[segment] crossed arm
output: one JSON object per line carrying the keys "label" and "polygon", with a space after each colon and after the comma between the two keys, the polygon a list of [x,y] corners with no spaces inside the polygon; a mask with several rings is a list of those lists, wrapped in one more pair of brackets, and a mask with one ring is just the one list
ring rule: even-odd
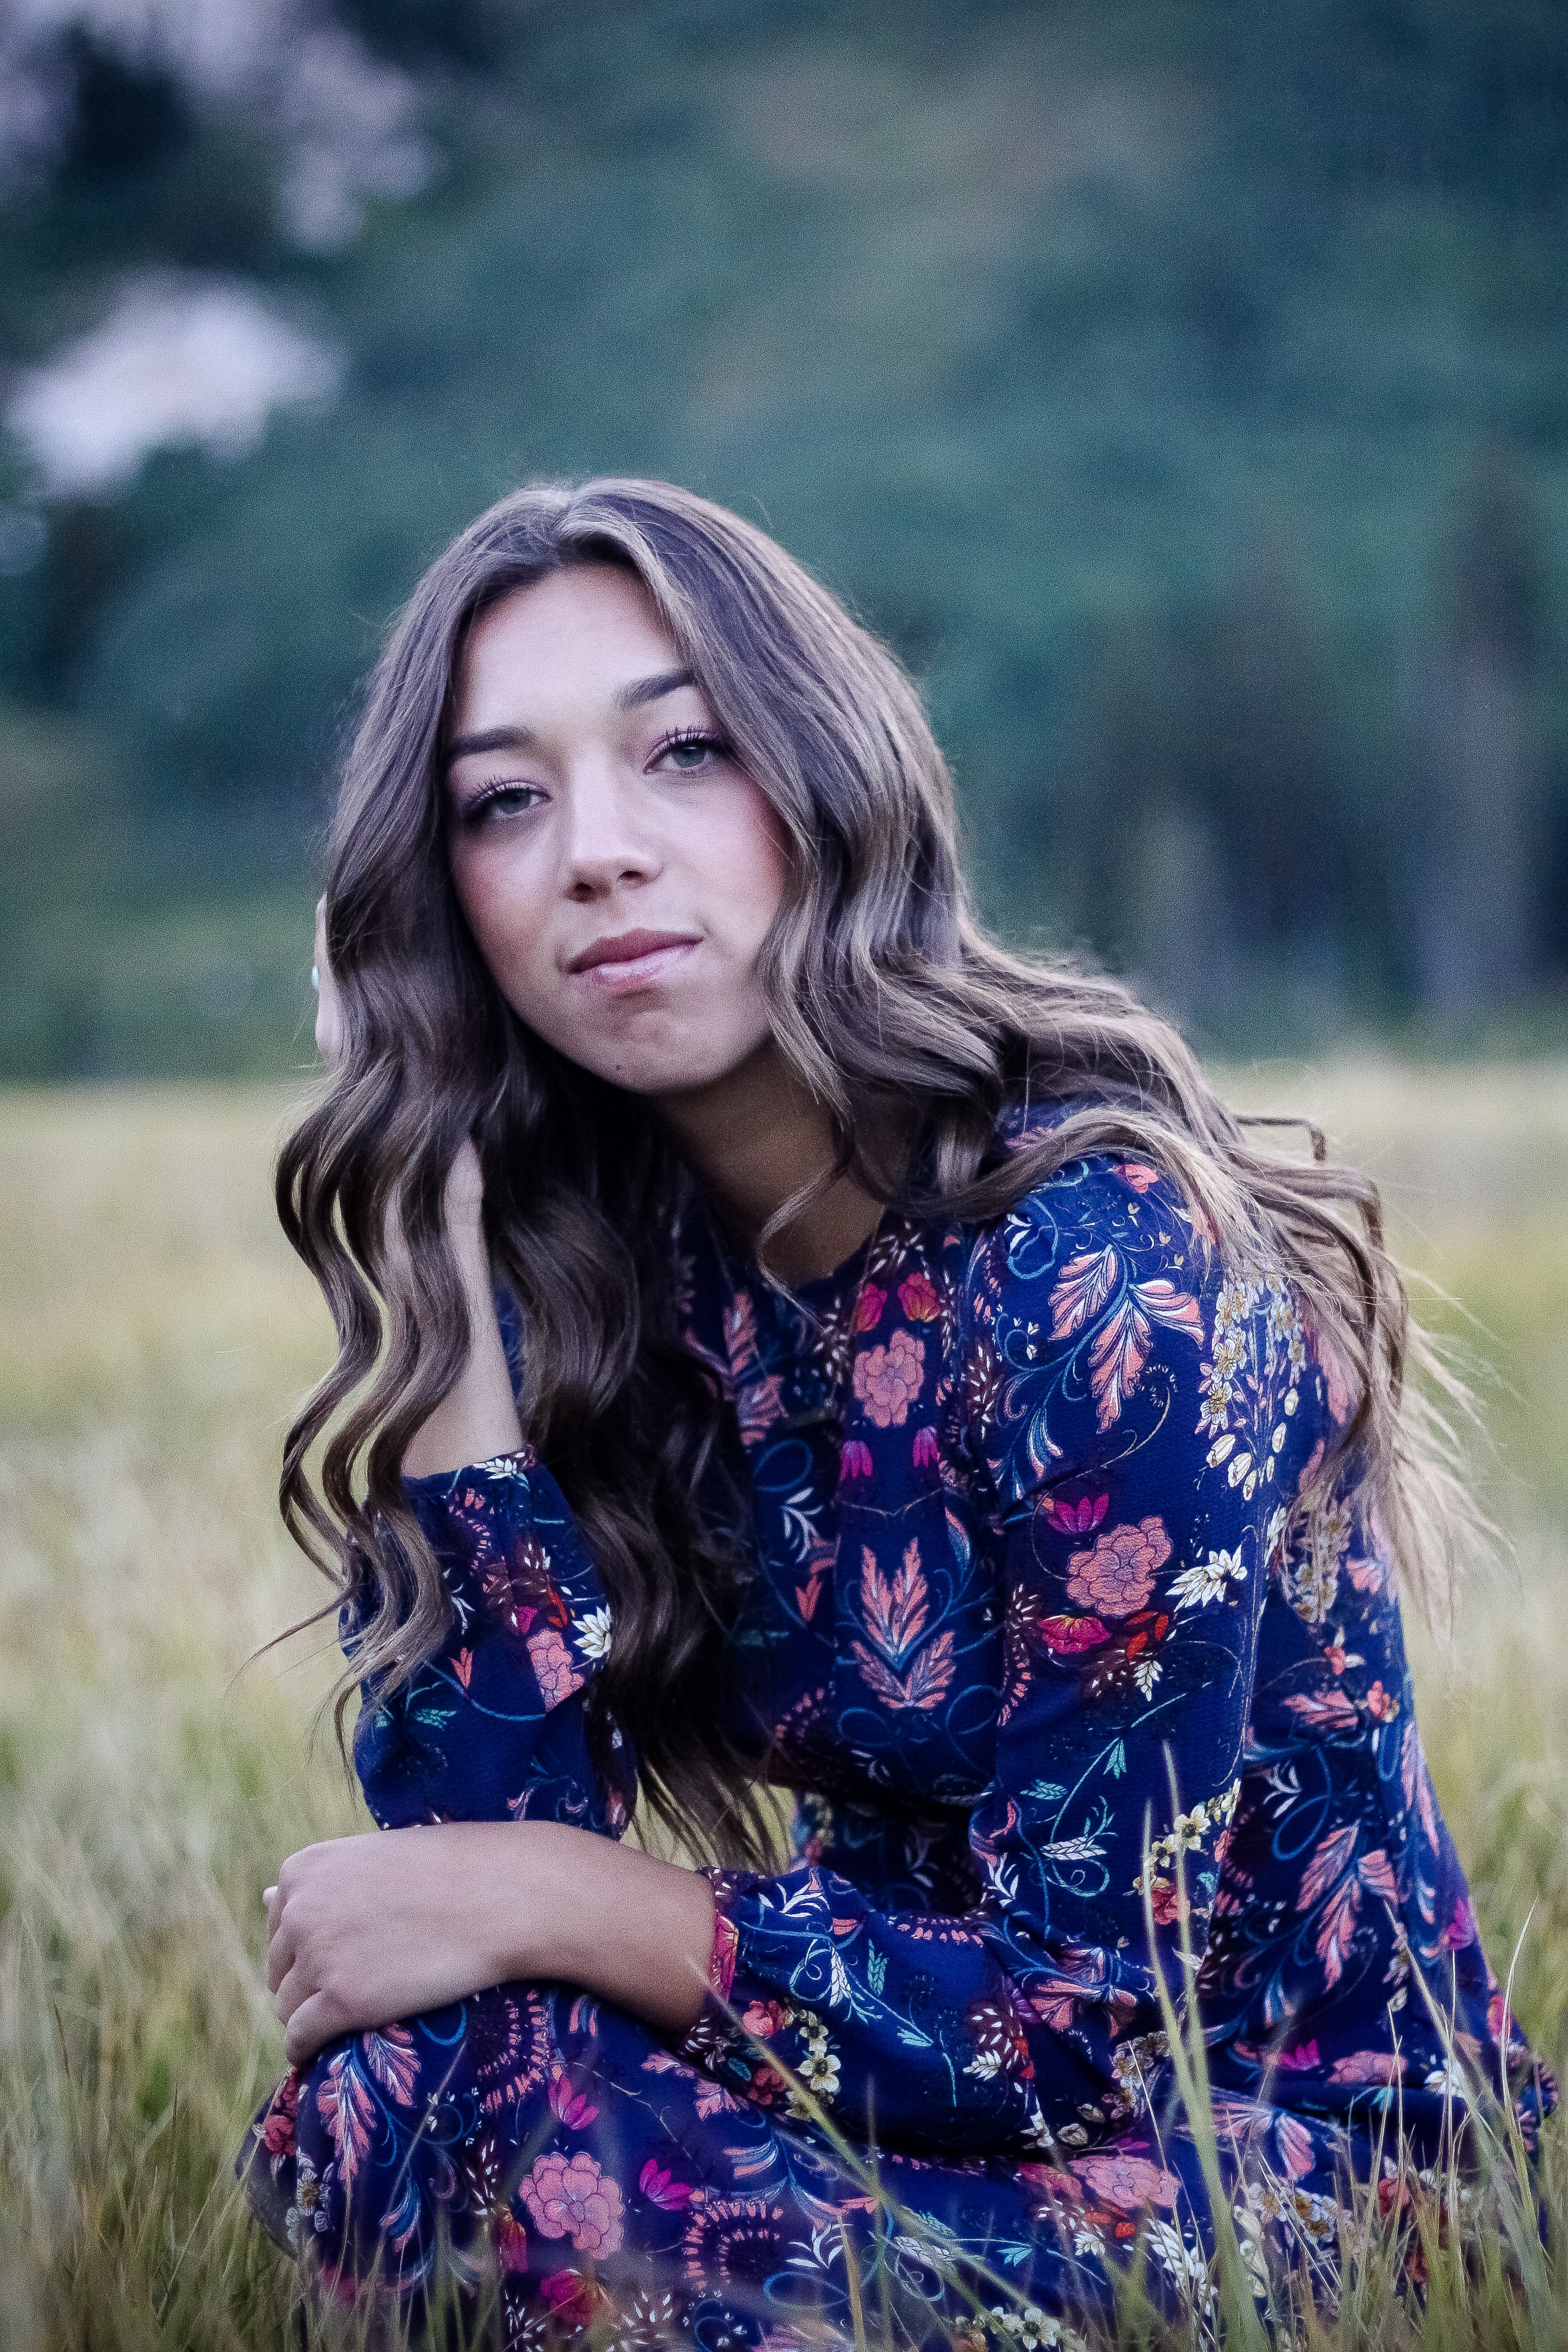
{"label": "crossed arm", "polygon": [[367,1832],[316,1844],[289,1857],[266,1896],[268,1924],[268,1979],[292,2064],[303,2064],[328,2039],[437,2008],[500,1981],[563,1979],[598,1993],[664,2031],[681,2033],[694,2024],[702,2004],[713,1932],[713,1902],[708,1882],[694,1872],[645,1856],[587,1832],[552,1822],[460,1822]]}

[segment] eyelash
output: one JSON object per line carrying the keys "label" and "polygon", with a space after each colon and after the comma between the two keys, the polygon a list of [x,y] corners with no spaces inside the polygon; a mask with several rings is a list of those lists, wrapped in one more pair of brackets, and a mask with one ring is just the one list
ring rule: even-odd
{"label": "eyelash", "polygon": [[463,805],[458,815],[458,823],[465,829],[475,827],[483,822],[488,812],[495,803],[508,795],[533,789],[515,782],[500,782],[481,792]]}
{"label": "eyelash", "polygon": [[[717,757],[722,758],[730,755],[730,745],[710,729],[693,726],[672,730],[656,742],[649,755],[650,764],[673,746],[689,744],[708,749]],[[533,788],[510,782],[498,782],[481,792],[463,806],[458,820],[464,828],[473,827],[482,822],[488,810],[499,800],[510,794]]]}
{"label": "eyelash", "polygon": [[665,751],[674,746],[685,744],[698,745],[710,750],[718,757],[729,756],[731,747],[723,739],[707,728],[691,726],[672,730],[656,743],[650,754],[650,761],[656,760]]}

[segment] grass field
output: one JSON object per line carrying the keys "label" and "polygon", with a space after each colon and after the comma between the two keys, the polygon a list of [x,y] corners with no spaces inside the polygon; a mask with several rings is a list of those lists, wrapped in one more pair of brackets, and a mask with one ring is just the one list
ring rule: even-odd
{"label": "grass field", "polygon": [[[236,2211],[227,2160],[248,2105],[279,2066],[280,2042],[262,1982],[260,1888],[283,1853],[359,1818],[324,1739],[312,1759],[306,1736],[333,1663],[319,1632],[248,1667],[251,1652],[321,1597],[276,1526],[271,1494],[282,1424],[329,1348],[325,1314],[274,1229],[268,1163],[288,1107],[275,1093],[195,1090],[0,1095],[0,2347],[34,2348],[281,2346],[292,2283]],[[1452,1657],[1417,1643],[1431,1764],[1500,1965],[1520,1941],[1516,2005],[1548,2055],[1568,2058],[1568,1069],[1554,1066],[1417,1070],[1369,1064],[1237,1074],[1234,1090],[1256,1108],[1305,1108],[1380,1176],[1403,1253],[1448,1294],[1434,1318],[1467,1339],[1484,1378],[1498,1454],[1485,1473],[1496,1512],[1517,1539],[1518,1566],[1478,1578],[1463,1598]],[[1434,2308],[1420,2341],[1502,2341],[1477,2309],[1462,2335]],[[1391,2342],[1410,2327],[1373,2310],[1326,2341]],[[1517,2314],[1508,2342],[1548,2340]]]}

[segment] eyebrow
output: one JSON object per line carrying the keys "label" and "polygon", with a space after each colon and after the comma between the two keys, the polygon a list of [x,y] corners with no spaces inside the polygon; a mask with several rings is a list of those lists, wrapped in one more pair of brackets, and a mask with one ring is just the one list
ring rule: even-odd
{"label": "eyebrow", "polygon": [[[530,749],[535,739],[530,730],[514,727],[500,727],[456,737],[446,749],[445,764],[448,768],[462,757],[500,751],[521,751]],[[617,689],[611,698],[616,708],[627,712],[638,709],[697,683],[695,673],[688,667],[652,675]]]}
{"label": "eyebrow", "polygon": [[681,668],[650,676],[624,687],[616,692],[613,698],[617,708],[628,711],[644,707],[684,688],[696,686],[696,675],[690,668]]}

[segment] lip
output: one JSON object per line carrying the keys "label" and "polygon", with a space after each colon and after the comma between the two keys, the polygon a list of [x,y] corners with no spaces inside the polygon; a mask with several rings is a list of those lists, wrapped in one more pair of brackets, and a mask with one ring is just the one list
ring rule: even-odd
{"label": "lip", "polygon": [[566,968],[571,975],[588,977],[593,984],[619,992],[657,983],[700,943],[697,934],[636,929],[621,934],[601,938],[570,961]]}

